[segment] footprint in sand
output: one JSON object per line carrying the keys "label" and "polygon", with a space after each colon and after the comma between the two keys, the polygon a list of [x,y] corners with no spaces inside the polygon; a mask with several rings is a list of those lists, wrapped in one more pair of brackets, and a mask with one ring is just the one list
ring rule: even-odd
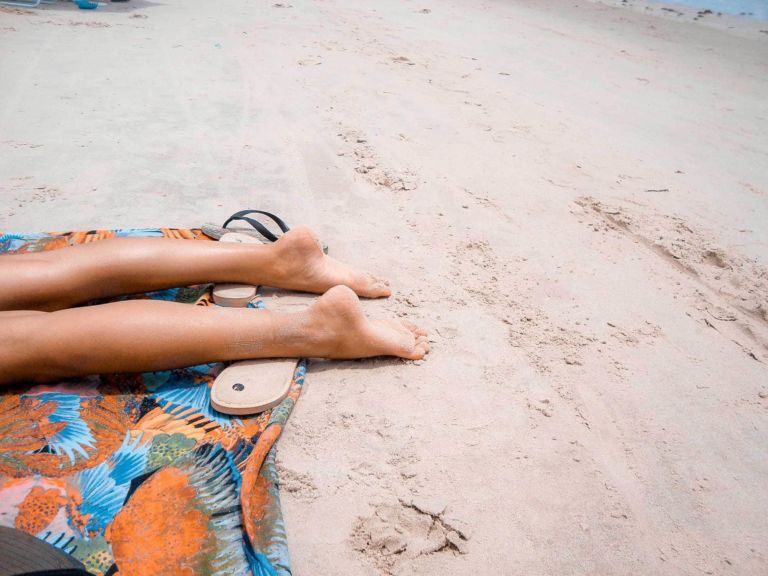
{"label": "footprint in sand", "polygon": [[353,549],[362,554],[384,574],[399,574],[407,563],[423,555],[439,553],[458,554],[468,554],[469,531],[462,521],[449,516],[446,504],[437,499],[416,498],[391,504],[382,504],[376,507],[372,515],[358,519],[353,528],[351,539]]}

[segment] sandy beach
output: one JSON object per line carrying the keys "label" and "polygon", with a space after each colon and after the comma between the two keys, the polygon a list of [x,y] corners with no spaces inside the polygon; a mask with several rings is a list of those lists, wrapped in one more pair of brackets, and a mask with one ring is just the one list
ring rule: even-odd
{"label": "sandy beach", "polygon": [[85,12],[63,2],[36,10],[0,7],[0,232],[218,224],[238,208],[263,208],[315,229],[335,256],[390,279],[396,294],[389,300],[363,302],[371,316],[405,316],[431,330],[432,351],[425,361],[313,362],[305,391],[281,440],[279,456],[283,503],[295,574],[755,575],[768,571],[768,22],[655,4],[502,0],[167,2],[132,0]]}

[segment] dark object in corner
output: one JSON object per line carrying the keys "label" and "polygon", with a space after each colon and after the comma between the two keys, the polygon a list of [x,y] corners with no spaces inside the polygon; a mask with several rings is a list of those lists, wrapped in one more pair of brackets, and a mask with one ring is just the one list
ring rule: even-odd
{"label": "dark object in corner", "polygon": [[24,532],[6,527],[0,527],[0,576],[91,576],[80,562],[59,549]]}

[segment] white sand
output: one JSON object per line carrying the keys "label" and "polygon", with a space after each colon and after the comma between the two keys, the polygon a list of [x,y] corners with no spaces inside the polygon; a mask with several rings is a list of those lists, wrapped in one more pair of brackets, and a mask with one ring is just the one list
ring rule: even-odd
{"label": "white sand", "polygon": [[284,508],[296,574],[670,574],[768,574],[768,276],[768,33],[768,24],[736,18],[694,20],[649,6],[620,7],[584,2],[431,0],[399,2],[308,0],[161,3],[133,0],[87,12],[60,5],[31,13],[0,12],[0,231],[200,224],[244,207],[265,208],[316,228],[337,256],[390,277],[398,294],[388,302],[365,302],[371,314],[406,314],[434,334],[433,353],[421,366],[393,360],[313,364],[303,396],[280,445]]}

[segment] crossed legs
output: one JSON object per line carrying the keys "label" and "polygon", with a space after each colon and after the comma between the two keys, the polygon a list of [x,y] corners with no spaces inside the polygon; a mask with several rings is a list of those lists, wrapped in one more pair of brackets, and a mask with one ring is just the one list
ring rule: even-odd
{"label": "crossed legs", "polygon": [[[361,311],[357,297],[387,297],[390,293],[386,283],[324,255],[311,231],[298,226],[273,244],[261,245],[136,238],[106,240],[50,252],[0,256],[0,321],[5,339],[0,349],[0,385],[20,381],[47,381],[95,373],[153,371],[216,361],[274,357],[360,358],[387,354],[418,360],[429,350],[425,332],[404,321],[368,320]],[[193,306],[169,302],[137,300],[76,308],[70,307],[93,299],[207,282],[231,282],[259,284],[323,294],[313,306],[302,312],[290,313]]]}

